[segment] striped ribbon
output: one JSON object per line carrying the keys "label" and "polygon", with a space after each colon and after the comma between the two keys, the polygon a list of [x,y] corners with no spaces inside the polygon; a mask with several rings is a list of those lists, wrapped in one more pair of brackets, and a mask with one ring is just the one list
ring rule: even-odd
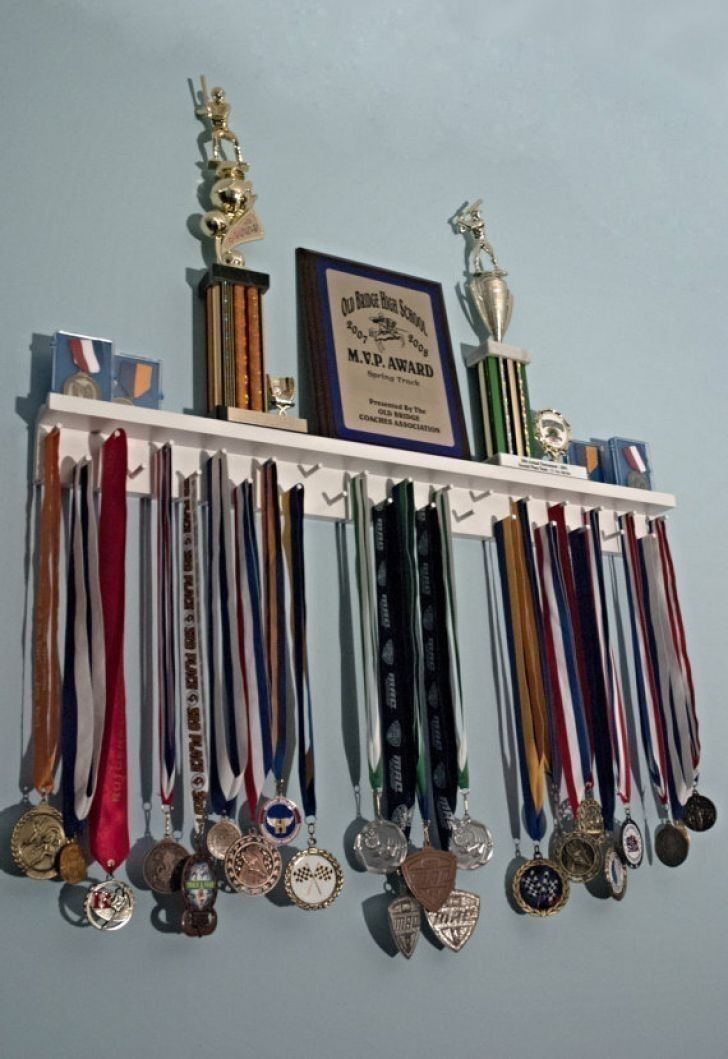
{"label": "striped ribbon", "polygon": [[282,783],[287,744],[287,705],[289,697],[287,656],[288,652],[286,629],[285,591],[277,470],[275,462],[269,459],[263,466],[261,474],[262,482],[263,573],[265,628],[265,638],[270,695],[271,723],[272,767],[277,783]]}
{"label": "striped ribbon", "polygon": [[155,453],[154,470],[154,498],[156,502],[157,580],[157,665],[160,795],[163,807],[172,805],[177,772],[176,757],[177,742],[176,721],[176,698],[177,692],[175,619],[173,526],[174,520],[172,493],[172,449],[168,443]]}
{"label": "striped ribbon", "polygon": [[352,478],[350,482],[354,531],[356,578],[359,604],[360,638],[362,657],[365,717],[367,736],[367,754],[370,786],[374,792],[381,792],[383,777],[381,726],[378,687],[377,662],[379,650],[376,610],[376,593],[372,551],[372,519],[367,487],[367,475],[363,473]]}
{"label": "striped ribbon", "polygon": [[247,717],[249,754],[245,777],[246,796],[253,817],[261,791],[272,764],[270,717],[270,697],[266,664],[261,593],[261,583],[255,522],[254,492],[252,482],[245,480],[233,493],[235,519],[238,619],[240,651]]}
{"label": "striped ribbon", "polygon": [[202,670],[202,596],[199,551],[200,525],[198,498],[198,475],[194,474],[183,480],[180,590],[182,629],[183,698],[186,727],[190,791],[197,830],[202,831],[206,814],[209,788],[205,698]]}
{"label": "striped ribbon", "polygon": [[550,700],[555,719],[555,728],[558,736],[561,761],[572,811],[575,815],[587,789],[593,786],[591,748],[578,671],[576,646],[559,546],[557,526],[552,521],[535,529],[536,556],[540,582],[545,647],[549,669]]}

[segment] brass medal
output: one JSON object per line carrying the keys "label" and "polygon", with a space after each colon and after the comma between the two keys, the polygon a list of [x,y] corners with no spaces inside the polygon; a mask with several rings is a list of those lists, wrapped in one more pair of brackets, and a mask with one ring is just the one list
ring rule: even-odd
{"label": "brass medal", "polygon": [[388,907],[387,911],[391,935],[399,951],[406,959],[410,959],[415,949],[420,933],[422,908],[417,900],[410,894],[403,894],[392,901]]}
{"label": "brass medal", "polygon": [[674,867],[681,865],[688,856],[690,841],[689,831],[682,824],[666,822],[655,833],[655,851],[661,862],[667,866]]}
{"label": "brass medal", "polygon": [[57,859],[59,851],[66,841],[61,814],[44,800],[29,810],[18,820],[13,829],[11,837],[11,852],[16,864],[28,877],[38,879],[49,879],[57,876]]}
{"label": "brass medal", "polygon": [[146,856],[142,866],[143,878],[151,890],[160,894],[170,894],[180,891],[182,871],[185,862],[190,856],[188,850],[170,836],[166,836],[154,845]]}
{"label": "brass medal", "polygon": [[520,866],[513,877],[512,890],[514,898],[519,907],[526,913],[539,916],[549,916],[555,914],[563,908],[569,896],[569,882],[558,865],[540,855],[536,855],[533,859],[527,861]]}
{"label": "brass medal", "polygon": [[576,816],[576,830],[598,837],[604,833],[604,820],[601,807],[593,796],[589,795],[583,799],[578,808]]}
{"label": "brass medal", "polygon": [[60,850],[58,856],[58,871],[61,878],[69,884],[78,884],[86,878],[87,872],[87,862],[79,845],[76,840],[69,840]]}
{"label": "brass medal", "polygon": [[206,845],[211,856],[217,860],[224,861],[229,848],[241,837],[241,831],[237,824],[228,817],[222,817],[209,830],[206,837]]}
{"label": "brass medal", "polygon": [[553,851],[553,857],[568,879],[575,882],[585,883],[595,879],[602,867],[602,857],[599,840],[586,831],[575,830],[561,833],[554,844]]}
{"label": "brass medal", "polygon": [[224,866],[227,880],[234,890],[252,895],[268,894],[276,885],[282,873],[282,860],[280,851],[255,831],[238,838],[227,850]]}
{"label": "brass medal", "polygon": [[702,832],[708,830],[714,826],[717,818],[717,808],[711,799],[694,791],[689,798],[684,809],[683,822],[691,831]]}
{"label": "brass medal", "polygon": [[455,952],[459,952],[471,937],[477,925],[479,917],[480,901],[479,895],[466,891],[454,889],[438,912],[427,911],[426,916],[431,929],[440,942]]}
{"label": "brass medal", "polygon": [[88,890],[84,903],[84,909],[88,922],[97,929],[108,932],[116,931],[124,927],[132,917],[134,906],[134,893],[128,884],[110,877],[106,881],[95,884]]}
{"label": "brass medal", "polygon": [[295,854],[288,864],[284,878],[287,895],[291,901],[304,910],[318,910],[327,908],[336,900],[343,886],[343,875],[339,864],[334,855],[325,850],[312,846]]}
{"label": "brass medal", "polygon": [[404,860],[401,870],[408,888],[427,912],[437,912],[445,903],[454,887],[457,869],[457,859],[454,853],[437,850],[427,844],[419,851],[410,855]]}

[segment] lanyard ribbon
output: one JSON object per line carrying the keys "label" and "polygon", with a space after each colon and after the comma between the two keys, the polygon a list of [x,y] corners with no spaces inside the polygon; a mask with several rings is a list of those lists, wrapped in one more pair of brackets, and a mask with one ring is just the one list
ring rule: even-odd
{"label": "lanyard ribbon", "polygon": [[265,608],[265,623],[268,677],[270,690],[271,740],[273,757],[272,766],[277,783],[282,783],[287,744],[287,704],[289,699],[288,682],[286,621],[285,614],[285,592],[277,470],[275,462],[269,459],[262,469],[263,578]]}
{"label": "lanyard ribbon", "polygon": [[157,652],[158,716],[160,782],[161,804],[166,807],[172,804],[177,771],[176,762],[176,694],[177,690],[175,617],[173,528],[174,524],[172,493],[172,447],[167,443],[155,453],[154,491],[156,502],[157,524]]}
{"label": "lanyard ribbon", "polygon": [[105,643],[106,677],[106,701],[105,722],[100,755],[97,791],[90,811],[89,824],[91,851],[96,860],[109,872],[124,862],[129,850],[128,811],[128,791],[124,667],[127,439],[124,431],[116,429],[104,444],[102,452],[101,507],[99,526],[100,581]]}
{"label": "lanyard ribbon", "polygon": [[450,646],[448,636],[448,603],[445,592],[439,515],[434,503],[416,513],[417,543],[423,652],[424,704],[423,712],[426,716],[429,748],[430,775],[437,830],[441,848],[448,850],[452,818],[457,806],[458,778],[457,750],[452,693]]}
{"label": "lanyard ribbon", "polygon": [[59,467],[59,453],[60,431],[56,429],[45,436],[43,451],[43,491],[41,504],[33,653],[33,698],[32,721],[33,743],[33,784],[41,796],[52,792],[58,756],[61,681],[58,649],[59,597],[59,564],[61,521],[61,491]]}
{"label": "lanyard ribbon", "polygon": [[239,645],[237,603],[235,591],[236,577],[232,543],[232,515],[230,487],[226,454],[219,452],[209,458],[207,465],[208,502],[208,660],[211,704],[210,725],[211,742],[210,769],[212,809],[218,813],[226,812],[239,793],[248,760],[248,736]]}
{"label": "lanyard ribbon", "polygon": [[64,829],[69,838],[77,835],[88,815],[96,792],[106,709],[106,674],[104,629],[99,571],[98,524],[93,494],[91,468],[87,461],[76,464],[70,500],[70,543],[67,585],[65,657],[63,687],[62,749],[63,753],[62,798]]}
{"label": "lanyard ribbon", "polygon": [[188,762],[192,805],[198,831],[202,828],[207,809],[208,789],[207,752],[205,724],[204,686],[202,676],[201,584],[199,554],[199,515],[197,474],[183,480],[182,492],[181,601],[183,678],[183,698],[187,737]]}
{"label": "lanyard ribbon", "polygon": [[537,562],[541,592],[544,640],[548,665],[550,700],[559,746],[559,753],[570,804],[574,816],[587,791],[593,785],[591,747],[579,676],[576,645],[556,524],[552,521],[536,529],[535,536]]}
{"label": "lanyard ribbon", "polygon": [[293,689],[295,694],[298,731],[298,758],[299,778],[304,814],[310,820],[316,817],[315,769],[312,704],[310,689],[308,664],[303,530],[304,518],[304,486],[299,484],[283,494],[282,503],[284,517],[283,542],[290,588],[290,631],[293,677]]}
{"label": "lanyard ribbon", "polygon": [[377,679],[378,635],[376,612],[376,590],[371,548],[372,520],[365,473],[352,478],[350,485],[355,544],[356,579],[359,602],[360,634],[363,669],[364,699],[367,739],[367,754],[370,785],[373,791],[381,792],[383,777],[381,723]]}
{"label": "lanyard ribbon", "polygon": [[545,833],[546,819],[543,809],[545,794],[545,776],[548,747],[545,695],[540,658],[538,652],[538,627],[536,621],[534,601],[526,569],[522,521],[512,516],[495,523],[494,530],[500,569],[508,650],[512,675],[515,727],[526,829],[534,842],[538,843]]}
{"label": "lanyard ribbon", "polygon": [[258,557],[253,484],[245,480],[233,493],[235,520],[239,646],[243,677],[248,731],[248,762],[245,772],[245,789],[252,817],[254,816],[261,790],[272,765],[270,710],[270,699],[266,661],[261,594],[261,576]]}

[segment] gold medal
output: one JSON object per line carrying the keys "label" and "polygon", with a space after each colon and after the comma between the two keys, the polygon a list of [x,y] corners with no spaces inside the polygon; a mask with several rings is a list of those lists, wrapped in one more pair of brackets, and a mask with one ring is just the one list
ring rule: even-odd
{"label": "gold medal", "polygon": [[62,879],[66,882],[74,885],[83,881],[87,874],[87,862],[77,841],[73,839],[62,846],[58,854],[58,871]]}
{"label": "gold medal", "polygon": [[526,913],[543,917],[555,914],[563,908],[569,896],[569,883],[561,868],[552,861],[546,859],[538,852],[534,858],[523,863],[515,873],[512,884],[513,897],[520,908]]}
{"label": "gold medal", "polygon": [[577,830],[560,833],[554,843],[552,857],[571,881],[585,883],[595,879],[602,867],[602,855],[599,840],[592,834],[586,831]]}
{"label": "gold medal", "polygon": [[46,802],[44,800],[26,812],[14,826],[11,838],[11,852],[16,864],[28,877],[38,879],[49,879],[57,876],[57,859],[59,851],[66,841],[61,814]]}
{"label": "gold medal", "polygon": [[587,795],[579,805],[576,816],[576,830],[597,837],[601,836],[604,832],[604,820],[602,810],[600,805],[592,795]]}

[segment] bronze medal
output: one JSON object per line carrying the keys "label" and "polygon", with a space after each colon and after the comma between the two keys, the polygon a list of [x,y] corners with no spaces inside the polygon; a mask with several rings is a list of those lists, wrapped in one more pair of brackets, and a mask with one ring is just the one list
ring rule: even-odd
{"label": "bronze medal", "polygon": [[689,798],[684,809],[683,822],[691,831],[702,832],[708,830],[715,825],[717,817],[717,808],[711,799],[694,791]]}
{"label": "bronze medal", "polygon": [[234,890],[252,895],[268,894],[276,885],[282,873],[282,858],[279,850],[257,833],[253,832],[238,838],[228,849],[224,864],[227,881]]}
{"label": "bronze medal", "polygon": [[554,844],[553,856],[555,861],[571,881],[585,883],[595,879],[602,867],[602,856],[599,842],[592,834],[578,830],[565,832],[559,836]]}
{"label": "bronze medal", "polygon": [[433,932],[440,942],[455,952],[459,952],[471,937],[477,925],[479,917],[480,901],[479,895],[466,891],[454,889],[440,909],[436,912],[426,911],[427,920]]}
{"label": "bronze medal", "polygon": [[434,849],[427,843],[421,850],[408,856],[404,861],[401,868],[407,887],[427,912],[437,912],[445,903],[454,887],[457,869],[457,859],[454,853]]}
{"label": "bronze medal", "polygon": [[57,859],[59,851],[66,841],[61,814],[44,800],[29,810],[18,820],[13,829],[11,839],[11,852],[16,864],[28,877],[38,879],[49,879],[57,876]]}
{"label": "bronze medal", "polygon": [[58,856],[58,871],[61,878],[69,884],[78,884],[86,878],[87,872],[87,862],[79,845],[76,840],[69,840],[60,850]]}
{"label": "bronze medal", "polygon": [[180,890],[183,867],[190,854],[184,847],[170,836],[166,836],[154,845],[145,858],[142,868],[143,878],[151,890],[159,894],[171,894]]}
{"label": "bronze medal", "polygon": [[198,910],[186,908],[182,915],[181,924],[183,930],[186,935],[190,937],[201,937],[210,935],[216,929],[217,923],[217,915],[215,909],[211,908],[206,910]]}
{"label": "bronze medal", "polygon": [[403,894],[392,901],[388,907],[387,911],[391,935],[399,951],[406,959],[410,959],[414,951],[420,935],[422,909],[418,901],[410,894]]}
{"label": "bronze medal", "polygon": [[690,843],[690,836],[683,824],[666,822],[658,830],[655,835],[655,851],[661,862],[667,866],[674,867],[681,865],[687,859]]}
{"label": "bronze medal", "polygon": [[205,842],[210,855],[217,860],[224,861],[229,848],[241,837],[241,831],[237,824],[228,817],[222,817],[208,831]]}

